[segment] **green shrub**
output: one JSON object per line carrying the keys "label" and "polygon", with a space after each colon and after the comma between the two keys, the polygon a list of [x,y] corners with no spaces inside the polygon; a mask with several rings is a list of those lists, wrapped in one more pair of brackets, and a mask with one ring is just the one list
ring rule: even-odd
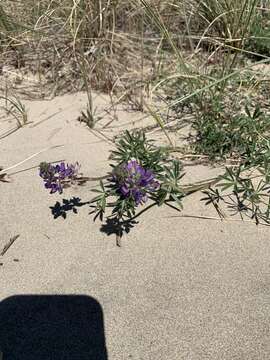
{"label": "green shrub", "polygon": [[197,133],[194,145],[195,151],[209,156],[210,159],[220,158],[224,158],[227,156],[239,156],[251,157],[257,150],[258,146],[264,137],[270,130],[270,118],[262,112],[260,111],[259,107],[256,107],[252,114],[247,106],[245,114],[237,114],[230,117],[226,117],[220,106],[219,112],[217,107],[214,111],[202,114],[200,118],[196,120],[193,126]]}

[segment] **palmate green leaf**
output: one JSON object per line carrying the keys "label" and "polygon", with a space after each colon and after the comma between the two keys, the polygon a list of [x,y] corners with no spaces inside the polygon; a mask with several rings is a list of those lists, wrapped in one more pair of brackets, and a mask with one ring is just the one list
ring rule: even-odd
{"label": "palmate green leaf", "polygon": [[224,175],[220,176],[221,182],[219,182],[217,186],[220,187],[222,191],[226,190],[232,187],[235,191],[240,191],[240,190],[239,186],[244,184],[246,180],[240,177],[241,172],[244,170],[243,166],[239,166],[234,173],[233,170],[229,168],[226,168],[226,172]]}
{"label": "palmate green leaf", "polygon": [[214,189],[213,188],[209,188],[209,190],[202,191],[202,193],[206,195],[206,197],[201,199],[201,201],[206,201],[205,205],[206,204],[207,205],[214,202],[218,203],[221,200],[223,200],[223,198],[220,193],[218,188]]}
{"label": "palmate green leaf", "polygon": [[172,169],[167,166],[164,166],[164,169],[166,173],[167,177],[167,178],[171,179],[175,177],[174,176]]}
{"label": "palmate green leaf", "polygon": [[266,184],[264,180],[265,179],[261,179],[257,185],[256,190],[256,192],[261,193],[262,195],[262,193],[270,188],[269,184]]}
{"label": "palmate green leaf", "polygon": [[163,205],[167,197],[168,193],[166,190],[162,189],[158,192],[157,200],[158,202],[158,206],[159,206]]}
{"label": "palmate green leaf", "polygon": [[177,204],[181,210],[183,209],[183,205],[179,197],[173,193],[170,194],[170,195]]}

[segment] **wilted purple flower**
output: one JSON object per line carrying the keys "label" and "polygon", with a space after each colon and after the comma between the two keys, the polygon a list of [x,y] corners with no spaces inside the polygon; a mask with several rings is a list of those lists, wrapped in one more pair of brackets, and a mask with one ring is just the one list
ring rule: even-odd
{"label": "wilted purple flower", "polygon": [[64,185],[69,181],[72,181],[77,176],[79,168],[79,164],[77,162],[74,164],[66,164],[62,161],[60,164],[54,165],[44,162],[40,164],[39,170],[39,174],[44,181],[45,188],[50,189],[50,193],[58,192],[62,194]]}
{"label": "wilted purple flower", "polygon": [[131,160],[127,163],[126,163],[119,167],[117,167],[113,173],[113,181],[117,184],[117,189],[124,198],[132,197],[137,205],[141,204],[147,201],[147,194],[156,191],[159,187],[159,182],[155,180],[153,172],[150,170],[145,169],[135,160]]}

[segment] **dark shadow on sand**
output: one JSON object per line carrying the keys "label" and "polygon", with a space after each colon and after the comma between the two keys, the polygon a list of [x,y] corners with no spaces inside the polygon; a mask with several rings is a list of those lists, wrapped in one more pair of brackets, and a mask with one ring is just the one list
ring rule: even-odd
{"label": "dark shadow on sand", "polygon": [[120,221],[120,222],[115,218],[107,218],[105,223],[102,223],[100,230],[103,233],[107,234],[108,236],[113,235],[117,235],[121,237],[125,234],[128,234],[135,225],[138,224],[138,221],[132,220]]}
{"label": "dark shadow on sand", "polygon": [[3,360],[108,360],[106,349],[102,309],[99,303],[93,298],[88,296],[62,295],[20,295],[7,298],[0,303],[0,348],[3,353]]}
{"label": "dark shadow on sand", "polygon": [[62,201],[62,205],[58,200],[55,204],[55,205],[50,207],[52,215],[53,215],[54,219],[57,219],[59,217],[66,219],[68,211],[77,214],[78,212],[78,208],[83,206],[89,204],[89,200],[88,202],[82,202],[80,198],[78,197],[74,197],[70,199],[63,199]]}

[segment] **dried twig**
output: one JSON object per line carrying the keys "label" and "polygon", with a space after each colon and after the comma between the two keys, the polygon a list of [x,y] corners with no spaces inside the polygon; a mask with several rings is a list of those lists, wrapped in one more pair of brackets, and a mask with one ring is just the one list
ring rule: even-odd
{"label": "dried twig", "polygon": [[5,245],[0,255],[2,256],[6,255],[5,254],[15,241],[19,238],[20,234],[18,234],[16,235],[11,238],[10,238],[9,242]]}
{"label": "dried twig", "polygon": [[0,182],[4,182],[8,183],[12,181],[11,180],[6,173],[2,173],[4,174],[0,174]]}

